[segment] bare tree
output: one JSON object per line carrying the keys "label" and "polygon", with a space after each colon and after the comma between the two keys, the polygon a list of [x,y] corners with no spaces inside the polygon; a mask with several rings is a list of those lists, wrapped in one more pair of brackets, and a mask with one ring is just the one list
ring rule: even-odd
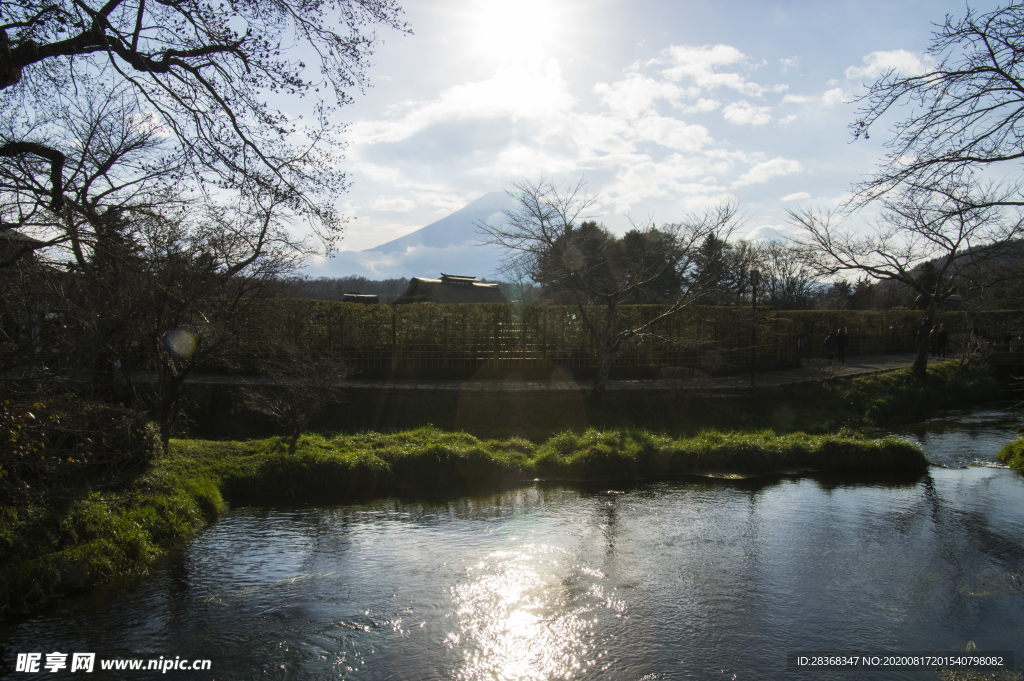
{"label": "bare tree", "polygon": [[799,249],[786,243],[774,241],[756,246],[756,259],[759,271],[764,304],[782,309],[801,309],[808,308],[819,287],[815,283],[816,271],[806,263]]}
{"label": "bare tree", "polygon": [[[43,103],[31,118],[0,120],[0,136],[10,138],[22,133],[42,138],[67,161],[63,183],[63,207],[57,212],[45,209],[41,199],[50,192],[47,162],[30,155],[17,156],[0,166],[0,222],[15,226],[42,241],[44,246],[61,246],[79,268],[88,268],[88,253],[107,248],[106,242],[118,238],[112,216],[129,208],[137,212],[186,208],[191,203],[181,185],[185,165],[181,154],[138,107],[136,101],[125,85],[111,89],[88,83],[71,97],[60,94]],[[9,266],[22,254],[14,252],[0,262],[0,267]]]}
{"label": "bare tree", "polygon": [[[0,6],[0,115],[6,120],[29,119],[53,96],[92,80],[127,84],[139,104],[174,138],[197,185],[238,186],[259,180],[265,185],[283,185],[330,247],[343,224],[331,205],[337,192],[345,187],[344,177],[331,162],[341,147],[331,115],[333,107],[351,102],[350,89],[366,86],[365,69],[377,36],[364,28],[379,25],[407,31],[393,0],[284,1],[239,0],[219,5],[191,0],[177,2],[53,0],[42,4],[33,0],[12,0]],[[46,205],[55,212],[63,208],[66,153],[26,127],[0,138],[0,159],[36,158],[47,166]],[[266,103],[272,95],[313,96],[317,102],[313,121],[300,122]],[[302,46],[319,63],[316,75],[307,75],[306,65],[287,52]],[[333,103],[322,98],[321,89],[334,90]]]}
{"label": "bare tree", "polygon": [[273,292],[282,278],[294,274],[306,252],[295,242],[280,215],[280,206],[289,202],[288,194],[245,198],[233,205],[210,207],[192,223],[155,219],[138,224],[147,256],[141,263],[139,282],[134,291],[139,312],[137,323],[131,327],[145,349],[146,367],[156,371],[156,393],[151,409],[158,422],[164,444],[169,440],[182,411],[181,388],[188,376],[200,366],[227,362],[238,343],[260,324],[257,300]]}
{"label": "bare tree", "polygon": [[[43,328],[46,337],[36,342],[67,358],[65,368],[92,370],[94,397],[150,407],[166,442],[180,411],[181,385],[196,367],[217,362],[245,330],[252,298],[265,294],[282,275],[293,274],[300,259],[311,251],[303,239],[293,236],[299,201],[293,189],[256,182],[237,191],[221,190],[215,202],[190,200],[178,184],[184,170],[183,154],[166,132],[141,111],[125,85],[110,92],[97,86],[83,89],[77,98],[55,98],[44,110],[50,143],[68,159],[64,190],[66,201],[60,212],[40,209],[35,197],[46,186],[39,180],[39,161],[23,156],[0,168],[0,210],[47,239],[51,258],[39,260],[35,268],[8,267],[33,285],[19,287],[22,319],[51,315],[60,321]],[[147,369],[158,377],[153,389],[135,390],[132,369]],[[33,360],[37,352],[29,348],[20,355]]]}
{"label": "bare tree", "polygon": [[[1005,6],[981,15],[969,8],[963,20],[948,16],[935,33],[928,52],[938,58],[938,65],[918,76],[902,77],[891,71],[873,84],[860,101],[864,104],[851,128],[855,137],[868,136],[871,128],[886,113],[901,105],[912,105],[910,117],[896,125],[884,163],[876,175],[860,185],[855,199],[861,206],[876,197],[905,185],[923,192],[935,187],[964,184],[974,172],[1024,158],[1020,143],[1024,130],[1024,19],[1024,2],[1011,2]],[[986,192],[978,196],[962,196],[957,199],[981,207],[993,205],[1023,205],[1019,181],[1013,180],[997,192]]]}
{"label": "bare tree", "polygon": [[[509,194],[518,204],[506,213],[507,225],[477,224],[486,242],[506,249],[506,267],[530,273],[532,280],[557,289],[570,291],[583,321],[595,343],[599,363],[592,398],[601,400],[613,362],[631,345],[643,341],[660,322],[701,299],[702,289],[692,270],[701,244],[709,236],[720,238],[727,236],[737,215],[736,204],[724,204],[682,221],[657,228],[651,223],[638,225],[620,240],[587,219],[596,199],[586,194],[584,179],[573,185],[559,185],[544,177],[537,181],[520,181]],[[663,311],[638,326],[624,326],[617,309],[624,303],[656,300],[664,305]],[[592,305],[604,309],[599,318]],[[663,285],[668,281],[674,282],[673,288]]]}
{"label": "bare tree", "polygon": [[1024,233],[1024,222],[1019,215],[1009,216],[993,202],[985,201],[986,192],[976,184],[950,184],[940,189],[925,190],[909,184],[881,198],[882,214],[869,232],[853,232],[843,225],[845,214],[837,211],[818,213],[806,209],[789,212],[792,222],[806,231],[801,244],[805,255],[821,275],[832,276],[848,273],[866,275],[875,280],[899,282],[917,293],[917,306],[925,311],[918,332],[915,373],[924,376],[928,355],[928,332],[933,327],[936,308],[953,294],[967,295],[1007,279],[1020,277],[1020,240]]}
{"label": "bare tree", "polygon": [[241,392],[242,407],[263,415],[283,426],[292,437],[298,437],[309,424],[314,415],[328,404],[341,402],[343,398],[341,382],[347,374],[344,362],[318,348],[293,342],[284,338],[276,338],[274,342],[258,347],[255,354],[255,368],[262,380],[249,380]]}

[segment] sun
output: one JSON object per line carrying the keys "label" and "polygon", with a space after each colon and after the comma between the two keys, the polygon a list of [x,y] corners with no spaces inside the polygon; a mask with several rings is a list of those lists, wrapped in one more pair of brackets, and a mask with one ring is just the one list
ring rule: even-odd
{"label": "sun", "polygon": [[548,0],[472,0],[467,10],[468,27],[470,38],[468,46],[473,57],[484,59],[499,67],[522,66],[539,63],[547,58],[565,37],[565,15],[556,4]]}

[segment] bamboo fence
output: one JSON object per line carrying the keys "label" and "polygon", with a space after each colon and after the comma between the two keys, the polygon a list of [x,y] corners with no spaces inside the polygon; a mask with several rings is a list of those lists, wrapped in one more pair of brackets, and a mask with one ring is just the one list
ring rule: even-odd
{"label": "bamboo fence", "polygon": [[[595,368],[599,353],[576,307],[570,306],[524,306],[501,304],[424,304],[392,306],[289,299],[253,301],[260,306],[259,326],[247,338],[246,345],[280,336],[339,359],[352,369],[450,372],[471,371],[485,366],[498,368],[563,367],[571,370]],[[826,333],[844,326],[848,330],[848,356],[914,351],[921,312],[908,310],[874,311],[777,311],[760,309],[755,318],[749,307],[694,307],[658,322],[639,341],[630,343],[615,361],[614,368],[656,370],[662,367],[683,367],[715,372],[749,370],[752,356],[759,369],[795,364],[799,359],[823,356]],[[968,325],[979,320],[995,333],[1019,323],[1020,312],[992,312],[969,316],[962,312],[941,312],[937,318],[950,330],[950,353],[965,343]],[[618,328],[636,327],[662,313],[659,306],[621,306]],[[604,321],[604,308],[594,307],[587,310],[600,324]],[[252,349],[241,346],[236,350],[244,355]]]}

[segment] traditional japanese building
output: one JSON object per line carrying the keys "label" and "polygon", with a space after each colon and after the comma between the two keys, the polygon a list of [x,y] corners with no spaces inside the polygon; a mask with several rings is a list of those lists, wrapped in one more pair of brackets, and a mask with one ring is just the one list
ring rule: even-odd
{"label": "traditional japanese building", "polygon": [[443,274],[440,279],[413,278],[405,292],[395,300],[396,304],[427,302],[447,304],[462,303],[509,303],[508,299],[500,291],[497,284],[478,282],[475,277]]}

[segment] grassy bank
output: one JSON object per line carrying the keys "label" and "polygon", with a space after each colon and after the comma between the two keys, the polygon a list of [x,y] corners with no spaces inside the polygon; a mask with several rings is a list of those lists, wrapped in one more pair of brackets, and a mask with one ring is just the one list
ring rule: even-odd
{"label": "grassy bank", "polygon": [[1002,447],[996,454],[997,458],[1012,468],[1020,468],[1024,469],[1024,427],[1017,430],[1021,436]]}
{"label": "grassy bank", "polygon": [[205,523],[214,520],[228,498],[236,501],[365,499],[438,484],[455,493],[488,491],[535,478],[631,480],[699,472],[760,472],[796,469],[922,472],[928,464],[919,448],[897,439],[867,440],[848,430],[834,436],[830,431],[919,416],[937,408],[982,401],[996,395],[996,386],[984,375],[948,364],[933,367],[926,382],[916,382],[904,371],[822,387],[801,387],[759,396],[731,398],[727,411],[674,400],[668,426],[654,429],[635,426],[651,417],[634,420],[630,409],[617,416],[618,427],[579,427],[529,439],[511,436],[489,437],[432,426],[393,433],[370,432],[350,435],[306,434],[298,438],[273,437],[247,441],[178,440],[120,489],[33,506],[5,507],[0,513],[0,614],[22,609],[71,589],[143,572],[157,555],[189,539]]}
{"label": "grassy bank", "polygon": [[506,483],[537,478],[576,480],[628,480],[702,472],[760,472],[799,469],[831,470],[842,469],[922,471],[928,466],[920,449],[904,441],[890,438],[875,441],[849,436],[817,436],[798,434],[704,432],[696,436],[679,438],[645,431],[605,431],[565,432],[537,445],[523,439],[481,440],[471,435],[425,428],[388,435],[372,434],[327,437],[307,434],[296,440],[273,439],[248,443],[248,453],[233,457],[224,450],[224,443],[195,441],[181,443],[176,455],[215,474],[229,497],[254,498],[373,497],[423,485],[444,485],[460,491],[475,492],[491,491]]}

